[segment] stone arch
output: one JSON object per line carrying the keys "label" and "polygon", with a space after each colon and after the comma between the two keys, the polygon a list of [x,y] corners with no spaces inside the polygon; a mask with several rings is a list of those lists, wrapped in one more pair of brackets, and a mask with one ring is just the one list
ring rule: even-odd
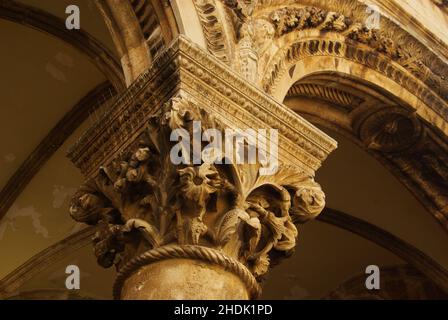
{"label": "stone arch", "polygon": [[[254,25],[254,21],[266,21],[274,28],[270,35],[270,46],[261,49],[256,43],[257,33],[249,40],[257,57],[253,72],[257,73],[256,82],[263,90],[282,102],[295,85],[299,85],[298,91],[300,96],[308,98],[307,104],[295,104],[295,111],[308,115],[309,120],[339,131],[361,145],[395,175],[447,229],[448,198],[447,187],[448,168],[445,164],[448,147],[448,139],[447,69],[440,58],[408,33],[387,19],[382,24],[382,29],[372,30],[359,21],[359,9],[352,3],[354,14],[348,17],[346,8],[338,12],[329,11],[333,7],[324,5],[314,6],[319,1],[304,1],[299,6],[292,3],[274,3],[259,11],[244,23]],[[333,102],[343,102],[344,98],[351,100],[365,100],[360,107],[345,113],[334,107]],[[316,100],[327,100],[324,109],[322,104],[316,105]],[[247,35],[243,35],[239,43],[247,41]],[[391,140],[396,140],[394,146],[390,145]],[[383,139],[382,143],[374,140]],[[312,6],[305,6],[309,2]]]}
{"label": "stone arch", "polygon": [[[448,187],[447,182],[448,118],[448,69],[442,47],[421,35],[416,38],[415,34],[382,14],[380,26],[373,28],[366,25],[368,15],[366,4],[354,0],[326,1],[317,0],[287,1],[268,0],[256,1],[224,1],[220,12],[228,17],[220,22],[222,30],[227,30],[224,37],[216,39],[215,45],[225,48],[227,43],[233,58],[232,68],[281,102],[296,83],[301,85],[301,97],[308,97],[307,102],[327,99],[325,112],[333,117],[322,118],[322,109],[296,105],[296,111],[307,115],[310,120],[343,132],[361,145],[391,171],[448,230]],[[345,114],[331,104],[339,97],[339,101],[364,98],[363,106]],[[373,136],[391,141],[397,139],[396,143],[374,141]],[[218,0],[206,0],[214,3],[215,11],[220,8]],[[388,133],[396,127],[400,128],[393,134]],[[321,84],[326,76],[327,84]],[[336,82],[342,90],[333,86]]]}
{"label": "stone arch", "polygon": [[175,36],[178,32],[173,13],[170,7],[164,8],[159,1],[147,0],[118,1],[112,0],[97,0],[96,3],[108,27],[120,57],[124,72],[127,86],[134,82],[138,76],[148,69],[155,57]]}
{"label": "stone arch", "polygon": [[[335,79],[340,78],[349,79],[352,83],[361,82],[367,84],[374,91],[380,90],[385,87],[388,95],[393,97],[396,103],[411,108],[422,118],[428,122],[433,124],[444,133],[448,133],[448,128],[436,111],[423,101],[422,98],[417,97],[418,92],[412,92],[411,88],[406,89],[395,80],[375,70],[371,69],[360,63],[350,61],[344,58],[330,55],[325,57],[319,56],[311,56],[305,57],[294,63],[288,64],[285,63],[284,67],[278,71],[279,75],[274,80],[272,86],[266,84],[265,89],[272,95],[280,101],[283,101],[286,96],[288,91],[294,84],[302,79],[313,75],[326,74],[330,74],[335,75]],[[443,100],[439,101],[444,104]],[[422,89],[429,90],[427,88]]]}
{"label": "stone arch", "polygon": [[[238,70],[247,78],[259,84],[270,86],[271,78],[276,76],[278,71],[282,69],[281,63],[288,57],[285,53],[297,42],[307,40],[314,40],[311,47],[316,53],[323,49],[324,39],[336,41],[335,46],[343,46],[349,49],[338,52],[369,66],[388,72],[388,76],[396,76],[398,80],[415,81],[417,78],[431,89],[429,94],[432,100],[438,100],[433,94],[443,99],[448,97],[446,74],[448,70],[443,46],[436,42],[431,50],[426,46],[435,39],[417,38],[409,31],[382,14],[380,24],[373,27],[369,24],[369,7],[361,1],[349,0],[337,1],[303,0],[299,2],[270,0],[260,1],[223,1],[225,7],[219,11],[228,18],[215,21],[214,26],[220,25],[220,29],[225,30],[225,35],[215,39],[215,46],[228,47],[234,60],[232,67]],[[220,8],[218,0],[206,0],[213,3],[215,11]],[[413,74],[414,79],[403,78]],[[438,101],[438,106],[445,106],[442,102]],[[205,29],[207,21],[202,21]]]}
{"label": "stone arch", "polygon": [[[276,97],[282,100],[286,98],[285,103],[314,123],[339,132],[360,146],[377,159],[403,183],[425,207],[428,211],[432,213],[443,226],[447,229],[447,186],[446,179],[448,171],[446,165],[447,143],[445,134],[441,132],[443,128],[437,128],[438,123],[432,121],[431,114],[436,120],[441,120],[428,106],[388,78],[377,73],[372,73],[363,66],[347,63],[346,60],[333,57],[326,59],[319,58],[319,63],[312,63],[313,57],[307,57],[296,64],[294,70],[284,75],[285,82],[280,85]],[[355,78],[352,73],[358,74]]]}
{"label": "stone arch", "polygon": [[90,60],[104,75],[113,85],[118,92],[124,89],[124,79],[122,69],[120,63],[115,58],[112,52],[107,48],[97,39],[87,32],[81,29],[74,32],[65,28],[64,21],[58,17],[46,11],[15,1],[2,1],[0,4],[0,18],[29,27],[33,28],[41,32],[45,32],[58,39],[72,46],[82,53],[88,56]]}
{"label": "stone arch", "polygon": [[395,62],[382,55],[337,40],[321,39],[312,39],[296,42],[284,49],[272,59],[266,70],[262,83],[263,89],[282,102],[290,87],[302,78],[319,73],[325,73],[338,74],[358,82],[363,81],[375,90],[386,87],[388,95],[395,97],[400,104],[410,107],[423,119],[437,128],[446,135],[448,131],[446,122],[448,106],[446,101],[433,91],[429,86]]}

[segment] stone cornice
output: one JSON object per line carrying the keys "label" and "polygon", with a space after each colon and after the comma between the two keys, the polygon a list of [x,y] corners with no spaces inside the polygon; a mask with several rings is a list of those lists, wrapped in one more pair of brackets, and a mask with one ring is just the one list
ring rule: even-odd
{"label": "stone cornice", "polygon": [[[329,153],[336,148],[336,142],[311,125],[288,108],[274,100],[239,76],[232,70],[181,35],[154,62],[151,68],[137,79],[98,122],[84,134],[78,142],[70,150],[68,156],[82,171],[87,176],[95,175],[100,165],[104,165],[115,156],[126,149],[142,131],[148,119],[160,109],[160,103],[181,90],[194,96],[203,103],[203,107],[215,112],[226,109],[222,117],[224,122],[236,122],[243,127],[271,127],[279,130],[280,138],[280,161],[284,161],[297,165],[312,176]],[[229,119],[229,114],[235,115],[235,119]]]}

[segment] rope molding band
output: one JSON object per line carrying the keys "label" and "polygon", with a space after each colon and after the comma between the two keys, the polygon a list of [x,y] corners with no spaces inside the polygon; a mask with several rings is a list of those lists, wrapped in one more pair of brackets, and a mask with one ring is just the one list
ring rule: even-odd
{"label": "rope molding band", "polygon": [[222,267],[226,270],[238,276],[248,288],[250,299],[257,299],[261,293],[261,287],[253,275],[243,264],[236,260],[225,255],[219,251],[208,247],[191,245],[169,245],[149,250],[131,260],[121,268],[118,274],[113,287],[113,295],[115,300],[121,299],[121,290],[125,280],[141,267],[149,264],[155,262],[168,259],[185,259],[202,260]]}

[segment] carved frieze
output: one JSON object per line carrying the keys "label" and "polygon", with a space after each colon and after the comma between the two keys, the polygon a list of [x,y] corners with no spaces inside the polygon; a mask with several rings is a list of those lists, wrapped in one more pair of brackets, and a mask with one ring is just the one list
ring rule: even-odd
{"label": "carved frieze", "polygon": [[222,0],[228,9],[227,12],[236,36],[234,40],[229,33],[226,38],[232,38],[236,53],[235,59],[241,61],[240,71],[250,80],[257,79],[257,83],[269,94],[274,91],[279,76],[285,74],[291,65],[289,54],[298,43],[308,43],[311,51],[308,55],[332,55],[326,47],[334,45],[349,49],[344,56],[345,49],[340,50],[344,58],[361,63],[382,73],[389,69],[386,75],[411,92],[414,93],[439,115],[447,119],[445,102],[448,98],[448,68],[438,56],[409,34],[386,17],[381,15],[377,26],[373,28],[369,23],[367,7],[354,1],[321,1],[286,1],[266,0],[254,1],[234,0],[230,1]]}

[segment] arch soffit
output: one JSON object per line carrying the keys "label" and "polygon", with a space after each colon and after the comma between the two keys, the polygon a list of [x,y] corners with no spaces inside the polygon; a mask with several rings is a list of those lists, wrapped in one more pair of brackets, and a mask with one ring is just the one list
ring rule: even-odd
{"label": "arch soffit", "polygon": [[108,27],[115,45],[119,54],[125,75],[127,87],[138,78],[138,76],[149,68],[155,56],[164,48],[165,44],[171,41],[178,32],[173,12],[170,6],[166,6],[156,0],[138,0],[126,1],[104,0],[97,0],[96,3]]}

